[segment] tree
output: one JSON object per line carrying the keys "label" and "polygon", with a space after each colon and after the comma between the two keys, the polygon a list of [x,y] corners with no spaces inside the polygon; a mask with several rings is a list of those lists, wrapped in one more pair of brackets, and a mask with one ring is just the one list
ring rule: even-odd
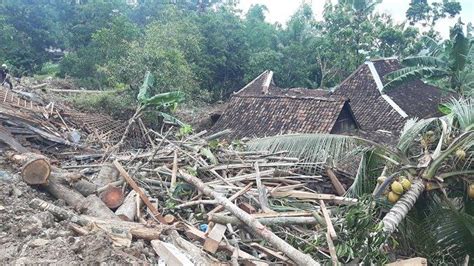
{"label": "tree", "polygon": [[[403,178],[410,180],[411,187],[400,188],[404,193],[379,222],[387,237],[393,234],[397,228],[401,230],[403,235],[395,233],[396,237],[404,239],[410,245],[417,245],[422,238],[425,242],[423,247],[417,246],[420,253],[434,255],[429,258],[431,263],[444,262],[450,264],[457,264],[465,259],[465,255],[474,255],[474,200],[468,194],[468,188],[473,182],[474,171],[472,167],[474,160],[474,103],[472,99],[454,100],[446,106],[449,114],[442,117],[408,121],[401,133],[396,149],[392,149],[376,143],[355,137],[347,136],[316,134],[285,135],[253,140],[249,144],[251,149],[260,150],[268,150],[275,152],[285,150],[291,155],[302,159],[307,162],[318,162],[325,161],[329,158],[337,162],[349,154],[353,156],[356,149],[363,155],[356,178],[348,193],[349,197],[362,197],[373,194],[381,206],[387,206],[388,202],[379,196],[396,191],[394,187],[395,181],[404,183]],[[408,221],[416,220],[423,224],[423,228],[400,223],[408,216]],[[449,249],[449,257],[440,256]],[[381,243],[376,243],[374,248],[379,249]]]}
{"label": "tree", "polygon": [[400,84],[411,80],[423,78],[433,81],[437,81],[439,85],[447,89],[465,96],[472,94],[474,87],[474,76],[473,69],[474,59],[472,45],[473,41],[465,36],[463,25],[460,20],[451,30],[450,35],[450,39],[439,44],[426,36],[425,39],[428,51],[416,56],[404,58],[402,62],[406,67],[391,73],[386,77],[391,81],[385,85],[384,90],[388,90]]}
{"label": "tree", "polygon": [[448,16],[452,18],[459,14],[461,10],[461,6],[459,2],[455,1],[448,0],[444,0],[441,2],[434,2],[430,5],[427,0],[412,0],[407,11],[406,12],[406,16],[411,25],[413,25],[418,22],[421,22],[424,26],[428,25],[432,27],[438,19],[447,17]]}

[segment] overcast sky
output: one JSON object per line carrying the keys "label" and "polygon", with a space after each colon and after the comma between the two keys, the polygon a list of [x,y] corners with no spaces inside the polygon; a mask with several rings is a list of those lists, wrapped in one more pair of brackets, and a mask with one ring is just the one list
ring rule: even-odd
{"label": "overcast sky", "polygon": [[[252,4],[262,4],[268,7],[267,21],[271,22],[279,22],[284,24],[304,0],[240,0],[239,8],[245,12],[246,12]],[[408,8],[410,0],[383,0],[382,3],[377,6],[376,11],[381,12],[389,13],[396,21],[401,22],[405,20],[405,13]],[[457,0],[461,3],[462,9],[461,16],[464,22],[474,22],[474,0]],[[438,31],[440,31],[443,37],[449,36],[449,27],[453,25],[456,19],[444,19],[438,21],[436,27]],[[317,19],[321,19],[324,4],[327,0],[306,0],[307,3],[311,3]],[[331,1],[335,2],[338,0],[333,0]],[[428,2],[433,2],[432,0]]]}

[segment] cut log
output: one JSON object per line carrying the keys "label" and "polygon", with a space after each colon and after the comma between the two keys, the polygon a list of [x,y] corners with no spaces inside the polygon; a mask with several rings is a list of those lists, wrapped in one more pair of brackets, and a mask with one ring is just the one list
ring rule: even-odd
{"label": "cut log", "polygon": [[107,189],[100,194],[100,199],[104,202],[107,207],[111,209],[115,209],[122,205],[122,204],[124,200],[124,195],[121,188],[115,187],[110,185]]}
{"label": "cut log", "polygon": [[213,254],[217,251],[219,244],[223,238],[227,228],[224,224],[216,223],[209,233],[204,243],[203,249]]}
{"label": "cut log", "polygon": [[310,256],[303,253],[280,238],[250,215],[243,211],[229,200],[205,185],[201,180],[182,171],[180,171],[181,177],[187,182],[193,185],[202,193],[215,199],[230,212],[249,227],[253,233],[269,243],[275,248],[281,251],[295,263],[298,265],[320,265]]}
{"label": "cut log", "polygon": [[176,221],[176,217],[174,215],[168,214],[164,216],[164,218],[167,224],[171,224],[175,222]]}
{"label": "cut log", "polygon": [[116,215],[121,219],[125,221],[134,221],[137,213],[137,208],[136,199],[137,193],[133,190],[129,192],[123,203],[115,212]]}
{"label": "cut log", "polygon": [[27,162],[23,167],[21,173],[22,178],[27,184],[31,185],[35,185],[46,184],[51,173],[51,167],[49,161],[44,158],[34,158]]}
{"label": "cut log", "polygon": [[113,182],[117,181],[117,180],[119,176],[119,172],[116,167],[115,167],[111,164],[104,164],[100,169],[100,170],[97,176],[93,181],[98,187],[106,186],[107,185]]}
{"label": "cut log", "polygon": [[159,240],[154,240],[150,242],[157,255],[165,261],[166,265],[181,266],[192,266],[194,265],[191,261],[185,254],[185,253],[173,245]]}

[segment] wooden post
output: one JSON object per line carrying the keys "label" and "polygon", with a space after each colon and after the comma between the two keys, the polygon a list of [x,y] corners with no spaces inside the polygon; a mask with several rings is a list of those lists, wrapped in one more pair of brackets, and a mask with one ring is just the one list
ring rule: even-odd
{"label": "wooden post", "polygon": [[263,212],[268,213],[273,211],[269,208],[269,206],[267,194],[267,188],[262,184],[261,179],[260,172],[258,164],[258,162],[255,162],[256,183],[257,185],[259,200],[260,205]]}

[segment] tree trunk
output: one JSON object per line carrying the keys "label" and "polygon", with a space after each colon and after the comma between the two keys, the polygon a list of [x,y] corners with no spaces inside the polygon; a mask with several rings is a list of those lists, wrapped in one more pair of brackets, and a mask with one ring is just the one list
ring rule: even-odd
{"label": "tree trunk", "polygon": [[384,231],[390,234],[394,232],[397,228],[401,221],[403,220],[414,205],[417,200],[424,190],[425,186],[422,180],[421,179],[414,181],[411,187],[397,202],[385,216],[382,221],[384,227]]}

